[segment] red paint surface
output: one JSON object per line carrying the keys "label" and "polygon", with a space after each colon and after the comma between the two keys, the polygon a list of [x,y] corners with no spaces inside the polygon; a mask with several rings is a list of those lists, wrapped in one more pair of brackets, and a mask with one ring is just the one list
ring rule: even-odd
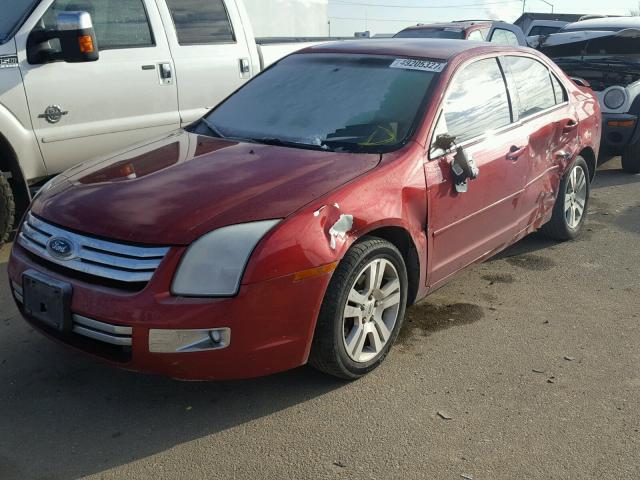
{"label": "red paint surface", "polygon": [[[322,152],[229,142],[181,132],[108,160],[98,161],[72,169],[34,203],[33,213],[49,221],[77,231],[115,240],[174,246],[144,291],[132,293],[98,286],[53,272],[15,245],[9,267],[10,279],[19,283],[23,271],[31,267],[74,284],[73,312],[113,324],[134,326],[133,358],[128,368],[183,378],[221,379],[264,375],[306,363],[318,312],[331,275],[327,274],[300,282],[293,282],[294,273],[339,261],[353,242],[371,233],[403,231],[410,239],[418,261],[417,298],[422,297],[470,264],[486,258],[548,221],[562,175],[579,152],[588,147],[598,156],[601,116],[594,96],[576,86],[543,56],[530,50],[488,45],[479,47],[470,42],[396,39],[389,41],[346,42],[313,47],[306,52],[368,53],[423,58],[442,58],[448,62],[413,140],[400,150],[384,156]],[[534,56],[550,66],[569,91],[569,105],[514,126],[492,140],[468,146],[482,173],[465,194],[455,193],[450,170],[451,155],[430,161],[427,149],[446,86],[457,69],[469,60],[510,53]],[[170,296],[170,283],[187,244],[220,226],[270,218],[284,220],[259,243],[246,269],[238,297],[226,299],[188,299]],[[231,327],[232,340],[230,348],[214,352],[167,355],[148,353],[148,328],[208,328]],[[331,249],[329,230],[342,214],[354,215],[353,229]],[[516,162],[506,158],[512,144],[527,148]],[[574,132],[562,133],[568,119],[580,122]],[[569,153],[569,160],[558,154]]]}

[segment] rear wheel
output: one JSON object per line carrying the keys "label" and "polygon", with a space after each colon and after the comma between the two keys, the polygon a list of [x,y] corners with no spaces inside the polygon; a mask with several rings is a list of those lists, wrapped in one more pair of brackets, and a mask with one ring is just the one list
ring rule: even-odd
{"label": "rear wheel", "polygon": [[585,160],[579,156],[561,181],[558,196],[555,203],[551,220],[541,230],[550,237],[559,241],[571,240],[577,237],[585,221],[588,205],[590,190],[589,170]]}
{"label": "rear wheel", "polygon": [[15,204],[13,194],[10,185],[4,176],[0,174],[0,246],[7,241],[13,229],[15,212]]}
{"label": "rear wheel", "polygon": [[406,309],[408,284],[406,268],[402,256],[395,246],[385,240],[369,237],[355,244],[347,253],[334,273],[326,293],[317,323],[309,361],[312,366],[326,373],[345,379],[356,379],[375,369],[386,357],[400,330]]}
{"label": "rear wheel", "polygon": [[640,144],[633,145],[629,145],[623,153],[622,158],[622,167],[623,171],[627,173],[634,174],[640,173]]}

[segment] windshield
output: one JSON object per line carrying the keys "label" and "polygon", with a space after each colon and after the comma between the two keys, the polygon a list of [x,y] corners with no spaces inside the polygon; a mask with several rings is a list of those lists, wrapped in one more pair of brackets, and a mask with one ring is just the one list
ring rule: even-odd
{"label": "windshield", "polygon": [[395,35],[395,38],[430,38],[453,39],[463,39],[465,38],[463,29],[458,28],[440,27],[438,28],[418,28],[404,30]]}
{"label": "windshield", "polygon": [[382,153],[400,148],[411,136],[426,104],[431,84],[445,64],[437,61],[399,59],[387,56],[332,54],[296,54],[284,59],[257,77],[230,97],[195,127],[196,132],[236,139],[298,147],[351,152]]}
{"label": "windshield", "polygon": [[4,43],[10,39],[15,32],[21,25],[24,20],[31,12],[39,0],[0,0],[0,44]]}

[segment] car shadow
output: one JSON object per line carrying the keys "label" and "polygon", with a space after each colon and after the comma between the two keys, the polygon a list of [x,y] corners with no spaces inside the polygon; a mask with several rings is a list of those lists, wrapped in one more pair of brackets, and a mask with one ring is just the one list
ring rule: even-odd
{"label": "car shadow", "polygon": [[78,478],[132,462],[169,449],[177,445],[221,432],[327,394],[345,383],[306,367],[264,378],[230,382],[181,382],[162,377],[145,375],[114,369],[50,341],[28,327],[18,314],[10,297],[6,276],[6,258],[0,258],[0,382],[0,480],[30,478]]}
{"label": "car shadow", "polygon": [[621,186],[640,182],[640,175],[629,174],[619,169],[602,169],[597,171],[596,177],[592,186],[592,190],[596,190],[613,186]]}

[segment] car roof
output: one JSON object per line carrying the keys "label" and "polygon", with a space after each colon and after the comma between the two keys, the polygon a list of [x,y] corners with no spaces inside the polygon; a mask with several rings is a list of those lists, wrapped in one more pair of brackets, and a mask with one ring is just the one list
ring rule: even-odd
{"label": "car roof", "polygon": [[387,55],[391,56],[446,60],[468,51],[478,50],[480,52],[497,52],[525,50],[514,46],[507,46],[475,41],[451,39],[409,38],[391,38],[387,39],[348,40],[315,45],[302,50],[297,53],[337,53],[371,55]]}
{"label": "car roof", "polygon": [[565,31],[588,30],[614,30],[632,28],[640,28],[640,17],[609,17],[607,18],[600,18],[576,22],[566,25],[563,30]]}
{"label": "car roof", "polygon": [[420,24],[408,27],[402,31],[411,30],[416,30],[432,28],[454,28],[467,29],[473,26],[490,26],[492,23],[492,21],[479,20],[464,20],[462,21],[444,22],[424,24]]}

